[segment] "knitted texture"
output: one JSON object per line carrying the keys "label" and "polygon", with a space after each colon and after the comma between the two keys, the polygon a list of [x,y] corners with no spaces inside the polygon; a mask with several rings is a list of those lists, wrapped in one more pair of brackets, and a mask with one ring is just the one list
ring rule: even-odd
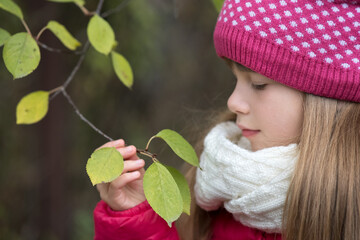
{"label": "knitted texture", "polygon": [[264,149],[254,152],[250,151],[250,142],[245,138],[240,138],[241,131],[234,122],[226,122],[218,125],[212,129],[205,139],[203,152],[200,159],[200,166],[202,170],[198,169],[196,177],[196,183],[194,188],[196,200],[198,205],[207,211],[214,210],[224,206],[227,211],[233,214],[234,218],[242,223],[243,225],[271,233],[280,233],[282,228],[282,218],[284,205],[293,170],[297,157],[296,144],[292,144],[288,146],[273,147]]}
{"label": "knitted texture", "polygon": [[241,64],[269,78],[299,90],[316,95],[355,102],[360,102],[360,0],[351,1],[341,0],[226,0],[219,15],[214,34],[214,42],[216,51],[219,56],[228,58]]}

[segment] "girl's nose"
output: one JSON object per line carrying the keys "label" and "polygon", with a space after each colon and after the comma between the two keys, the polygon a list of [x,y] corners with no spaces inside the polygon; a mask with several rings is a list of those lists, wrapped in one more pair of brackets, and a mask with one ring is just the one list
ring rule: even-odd
{"label": "girl's nose", "polygon": [[231,95],[228,99],[227,104],[229,110],[234,113],[239,114],[247,114],[249,113],[250,109],[249,103],[245,100],[244,96],[242,96],[236,88],[235,89]]}

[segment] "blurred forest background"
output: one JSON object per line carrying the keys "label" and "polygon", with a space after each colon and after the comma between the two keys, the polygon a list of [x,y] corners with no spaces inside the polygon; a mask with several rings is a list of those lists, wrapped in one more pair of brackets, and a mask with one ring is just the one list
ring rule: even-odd
{"label": "blurred forest background", "polygon": [[[109,58],[98,53],[91,47],[84,63],[67,90],[82,113],[87,118],[106,134],[115,139],[124,138],[128,143],[144,149],[148,139],[162,129],[168,128],[179,132],[192,143],[196,141],[199,132],[217,110],[225,108],[227,99],[235,82],[223,61],[217,57],[213,45],[212,36],[217,14],[211,0],[131,0],[123,10],[107,18],[116,33],[117,51],[125,56],[132,66],[134,73],[134,85],[132,90],[128,89],[116,78]],[[38,90],[50,90],[59,86],[63,83],[77,62],[79,56],[68,54],[50,52],[40,48],[42,58],[38,68],[30,76],[13,81],[1,58],[0,64],[0,239],[88,240],[93,238],[93,227],[92,212],[99,198],[96,188],[92,186],[85,170],[86,161],[94,150],[108,141],[81,120],[61,93],[50,102],[48,115],[35,125],[16,125],[15,112],[18,101],[27,93]],[[51,19],[60,22],[83,44],[86,39],[86,27],[89,19],[73,4],[62,4],[39,0],[14,0],[22,9],[31,31],[36,35]],[[182,163],[160,139],[152,142],[150,150],[157,153],[161,162],[180,168]],[[25,30],[17,17],[0,10],[0,26],[13,34]],[[39,40],[52,47],[64,49],[63,45],[47,30]],[[124,0],[106,0],[102,11],[114,8]],[[87,0],[85,6],[90,10],[95,10],[98,0]]]}

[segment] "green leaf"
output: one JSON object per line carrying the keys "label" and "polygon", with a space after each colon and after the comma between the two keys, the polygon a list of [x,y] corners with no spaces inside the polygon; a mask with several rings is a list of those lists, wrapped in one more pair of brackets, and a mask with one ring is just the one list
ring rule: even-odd
{"label": "green leaf", "polygon": [[25,32],[21,32],[14,35],[10,37],[4,46],[3,53],[4,62],[9,72],[13,75],[14,79],[23,77],[29,74],[34,71],[37,67],[40,61],[40,51],[38,46],[36,42],[29,34]]}
{"label": "green leaf", "polygon": [[71,50],[75,50],[77,47],[81,46],[81,43],[73,37],[63,25],[55,21],[50,21],[47,25],[47,27],[50,31],[54,33],[57,38],[69,49]]}
{"label": "green leaf", "polygon": [[0,8],[4,9],[4,10],[9,12],[18,17],[22,20],[23,20],[23,16],[22,12],[20,8],[16,3],[11,0],[0,0]]}
{"label": "green leaf", "polygon": [[219,12],[220,12],[221,9],[224,2],[224,0],[212,0],[213,3],[218,13]]}
{"label": "green leaf", "polygon": [[164,129],[154,136],[163,139],[180,158],[194,166],[198,167],[199,165],[199,161],[196,153],[192,146],[179,134],[176,132],[172,130],[166,129]]}
{"label": "green leaf", "polygon": [[143,186],[145,195],[150,205],[156,213],[166,221],[170,227],[172,222],[178,219],[182,212],[183,207],[182,198],[178,187],[175,181],[169,171],[161,164],[155,161],[146,171],[143,180]]}
{"label": "green leaf", "polygon": [[190,211],[191,199],[190,190],[187,182],[184,176],[176,169],[170,166],[165,166],[171,174],[175,181],[180,191],[183,203],[183,212],[184,212],[189,215],[190,215]]}
{"label": "green leaf", "polygon": [[48,111],[49,99],[49,92],[45,91],[37,91],[29,94],[23,97],[20,101],[17,106],[16,113],[16,123],[19,124],[31,124],[35,123],[39,121],[46,115]]}
{"label": "green leaf", "polygon": [[111,51],[114,45],[116,44],[114,31],[107,21],[106,21],[98,15],[94,15],[90,20],[87,29],[87,33],[89,40],[92,45],[97,51],[106,55],[108,55]]}
{"label": "green leaf", "polygon": [[131,88],[133,84],[133,72],[131,67],[128,61],[120,54],[113,51],[111,54],[113,67],[117,76],[122,81],[124,85],[131,89]]}
{"label": "green leaf", "polygon": [[95,151],[87,161],[86,170],[89,177],[93,185],[105,182],[110,182],[120,176],[123,170],[124,166],[123,158],[121,154],[115,149],[117,148],[111,147],[112,148],[106,147],[108,148],[102,148]]}
{"label": "green leaf", "polygon": [[47,0],[51,2],[67,3],[72,2],[81,6],[84,6],[85,2],[85,0]]}
{"label": "green leaf", "polygon": [[11,35],[5,30],[1,28],[0,29],[0,47],[9,39]]}

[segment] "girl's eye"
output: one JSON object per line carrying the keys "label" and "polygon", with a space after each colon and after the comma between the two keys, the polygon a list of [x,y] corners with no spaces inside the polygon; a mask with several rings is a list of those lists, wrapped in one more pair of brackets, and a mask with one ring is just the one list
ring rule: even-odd
{"label": "girl's eye", "polygon": [[264,90],[267,85],[268,84],[256,84],[252,83],[252,87],[256,90]]}

